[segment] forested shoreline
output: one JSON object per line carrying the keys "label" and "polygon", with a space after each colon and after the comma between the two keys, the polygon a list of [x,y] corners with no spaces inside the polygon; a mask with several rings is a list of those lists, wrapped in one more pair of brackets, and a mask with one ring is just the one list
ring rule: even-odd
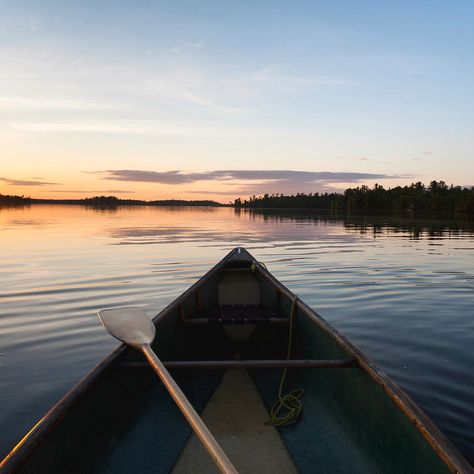
{"label": "forested shoreline", "polygon": [[235,208],[296,209],[330,210],[352,212],[366,212],[370,213],[387,211],[395,213],[431,212],[466,213],[474,216],[474,188],[463,188],[459,186],[449,186],[443,181],[433,181],[427,186],[419,182],[387,189],[380,185],[376,184],[372,188],[365,186],[347,189],[344,193],[317,193],[289,195],[277,194],[251,197],[247,200],[236,199],[233,204]]}

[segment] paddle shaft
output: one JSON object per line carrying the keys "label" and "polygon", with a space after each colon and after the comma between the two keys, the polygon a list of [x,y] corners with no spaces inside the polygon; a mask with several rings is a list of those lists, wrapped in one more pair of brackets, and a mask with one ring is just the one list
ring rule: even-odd
{"label": "paddle shaft", "polygon": [[215,463],[222,473],[229,474],[237,474],[237,471],[228,458],[211,433],[167,370],[163,364],[156,355],[149,344],[140,344],[139,348],[142,352],[159,377],[169,393],[203,445],[206,449]]}

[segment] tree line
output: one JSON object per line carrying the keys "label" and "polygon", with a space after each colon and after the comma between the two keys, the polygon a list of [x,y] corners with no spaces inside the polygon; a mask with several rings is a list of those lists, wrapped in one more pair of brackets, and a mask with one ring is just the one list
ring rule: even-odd
{"label": "tree line", "polygon": [[6,195],[0,194],[0,204],[7,205],[51,204],[65,204],[82,205],[94,207],[107,207],[130,206],[164,206],[168,207],[179,206],[197,206],[216,207],[225,205],[211,200],[179,200],[175,199],[147,201],[143,200],[121,199],[114,196],[97,196],[81,199],[39,199],[22,196]]}
{"label": "tree line", "polygon": [[469,213],[474,216],[474,187],[470,188],[457,186],[449,186],[443,181],[433,181],[427,186],[420,182],[404,186],[398,186],[387,189],[377,183],[371,188],[365,185],[354,188],[350,188],[341,193],[299,193],[291,195],[276,194],[259,196],[253,196],[245,200],[238,198],[233,203],[234,208],[284,208],[349,211],[360,211],[367,212],[390,211],[395,213],[428,212],[436,211]]}
{"label": "tree line", "polygon": [[31,198],[23,196],[13,195],[6,195],[0,194],[0,204],[9,205],[23,205],[28,204],[31,202]]}

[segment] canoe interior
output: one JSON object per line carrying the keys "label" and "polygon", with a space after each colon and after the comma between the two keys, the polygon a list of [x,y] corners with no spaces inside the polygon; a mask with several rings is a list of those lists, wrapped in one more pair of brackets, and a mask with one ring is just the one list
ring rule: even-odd
{"label": "canoe interior", "polygon": [[[173,468],[191,433],[184,419],[152,371],[146,368],[129,368],[123,363],[144,361],[139,353],[128,348],[121,348],[84,380],[54,411],[33,439],[20,448],[14,464],[16,472],[144,472],[167,473]],[[439,473],[450,472],[448,468],[410,420],[399,409],[381,386],[362,368],[338,369],[292,369],[288,371],[286,388],[304,387],[304,413],[299,423],[278,430],[299,472],[382,472],[386,473],[415,472]],[[242,359],[285,359],[288,337],[288,324],[273,324],[259,320],[248,340],[235,342],[227,334],[225,325],[215,321],[199,324],[186,324],[187,319],[217,318],[219,314],[219,285],[226,274],[249,275],[259,285],[259,307],[233,307],[233,316],[237,318],[239,312],[258,315],[259,308],[265,317],[289,318],[292,302],[288,294],[282,294],[264,271],[251,271],[249,258],[226,262],[157,316],[157,336],[153,346],[161,360],[229,360],[238,355]],[[293,358],[339,359],[353,356],[331,334],[324,330],[302,310],[297,310],[294,322]],[[171,372],[196,409],[202,411],[223,377],[224,370],[176,369]],[[256,369],[249,372],[265,405],[269,408],[276,398],[281,369]]]}

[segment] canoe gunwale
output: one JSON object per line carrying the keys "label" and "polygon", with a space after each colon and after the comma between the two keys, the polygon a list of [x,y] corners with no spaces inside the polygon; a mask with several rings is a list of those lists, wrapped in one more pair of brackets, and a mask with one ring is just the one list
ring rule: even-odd
{"label": "canoe gunwale", "polygon": [[101,376],[104,370],[111,366],[126,349],[125,344],[121,344],[107,356],[94,368],[62,397],[26,434],[18,443],[7,455],[0,464],[0,473],[4,468],[8,472],[20,466],[29,459],[33,452],[56,426],[57,426],[69,410],[85,395],[86,391],[94,385],[96,380]]}
{"label": "canoe gunwale", "polygon": [[[382,389],[403,413],[414,425],[435,452],[453,473],[474,473],[474,469],[458,450],[440,430],[422,409],[389,377],[367,356],[341,334],[322,317],[298,297],[297,306],[299,310],[322,330],[329,334],[356,362],[360,368],[366,372]],[[280,293],[293,301],[297,296],[270,273],[266,267],[260,262],[255,261],[255,268],[278,289]]]}
{"label": "canoe gunwale", "polygon": [[[414,425],[434,451],[453,473],[474,473],[474,469],[416,403],[364,354],[304,302],[298,299],[298,310],[336,341],[347,354],[354,359],[360,369],[365,371],[382,389],[401,411]],[[95,383],[106,369],[111,367],[128,348],[125,344],[120,344],[56,403],[29,431],[6,456],[0,463],[0,472],[11,472],[27,461],[41,445],[48,435],[61,421],[68,411],[72,409]],[[255,264],[254,270],[269,281],[281,294],[293,301],[296,296],[247,251],[241,247],[236,247],[179,296],[162,310],[153,318],[153,322],[158,325],[182,306],[189,297],[195,295],[197,290],[206,283],[209,278],[216,274],[228,263],[234,261],[243,261]]]}

